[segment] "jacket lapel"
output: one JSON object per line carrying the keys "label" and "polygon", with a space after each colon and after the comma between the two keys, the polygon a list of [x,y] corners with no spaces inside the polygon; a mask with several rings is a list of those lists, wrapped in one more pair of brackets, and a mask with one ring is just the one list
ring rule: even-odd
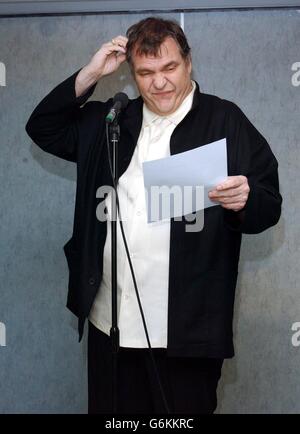
{"label": "jacket lapel", "polygon": [[141,128],[142,124],[142,113],[143,101],[141,97],[137,98],[138,99],[131,100],[125,112],[121,115],[120,120],[120,127],[121,133],[118,159],[119,165],[119,177],[125,172],[128,167],[135,149],[137,143]]}

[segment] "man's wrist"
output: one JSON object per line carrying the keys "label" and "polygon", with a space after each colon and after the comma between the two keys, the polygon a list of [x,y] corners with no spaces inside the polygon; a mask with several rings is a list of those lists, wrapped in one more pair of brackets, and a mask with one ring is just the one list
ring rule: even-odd
{"label": "man's wrist", "polygon": [[75,90],[76,98],[80,97],[81,96],[87,92],[89,88],[93,86],[100,78],[99,74],[97,74],[93,69],[92,70],[88,64],[81,69],[76,78],[75,83]]}

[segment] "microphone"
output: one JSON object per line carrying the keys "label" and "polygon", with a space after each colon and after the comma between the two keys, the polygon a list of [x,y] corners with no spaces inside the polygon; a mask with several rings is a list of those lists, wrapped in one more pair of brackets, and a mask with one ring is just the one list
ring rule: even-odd
{"label": "microphone", "polygon": [[112,123],[119,114],[121,110],[125,109],[127,107],[128,103],[128,96],[124,93],[120,92],[115,95],[113,99],[113,105],[106,117],[105,119],[107,123]]}

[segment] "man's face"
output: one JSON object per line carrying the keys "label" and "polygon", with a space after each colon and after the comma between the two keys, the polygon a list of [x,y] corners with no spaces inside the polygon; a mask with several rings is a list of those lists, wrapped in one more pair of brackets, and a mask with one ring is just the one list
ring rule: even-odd
{"label": "man's face", "polygon": [[132,58],[133,64],[133,73],[139,92],[148,108],[157,114],[163,116],[168,115],[175,112],[192,88],[190,75],[192,67],[190,59],[184,60],[177,44],[173,38],[167,37],[160,47],[160,52],[157,57],[134,54]]}

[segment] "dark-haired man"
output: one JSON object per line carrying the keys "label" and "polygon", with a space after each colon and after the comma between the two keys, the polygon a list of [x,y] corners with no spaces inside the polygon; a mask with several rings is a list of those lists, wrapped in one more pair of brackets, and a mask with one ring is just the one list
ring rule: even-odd
{"label": "dark-haired man", "polygon": [[[120,118],[121,138],[119,149],[119,178],[118,189],[121,208],[126,207],[127,216],[124,226],[136,275],[147,326],[164,393],[164,400],[154,374],[121,235],[118,239],[118,316],[121,346],[118,357],[118,413],[165,413],[166,405],[172,413],[213,413],[217,405],[216,390],[224,358],[233,357],[232,319],[241,237],[241,233],[258,233],[277,223],[281,208],[276,159],[266,141],[234,103],[200,92],[198,84],[191,79],[192,64],[189,45],[180,26],[176,22],[150,17],[130,27],[126,37],[121,35],[102,45],[90,62],[54,89],[35,109],[26,126],[27,133],[45,151],[77,163],[77,189],[73,236],[64,247],[70,271],[68,307],[79,319],[79,331],[81,339],[85,319],[89,317],[88,363],[89,377],[89,413],[111,413],[111,344],[109,334],[111,313],[110,266],[110,225],[96,219],[96,189],[102,185],[111,185],[105,142],[105,116],[113,102],[89,102],[81,107],[91,94],[100,78],[114,72],[127,59],[141,97],[131,101]],[[186,221],[167,220],[154,225],[147,224],[143,182],[142,161],[168,157],[226,137],[229,177],[208,194],[219,205],[205,209],[203,231],[186,232]],[[109,210],[111,197],[105,198]]]}

